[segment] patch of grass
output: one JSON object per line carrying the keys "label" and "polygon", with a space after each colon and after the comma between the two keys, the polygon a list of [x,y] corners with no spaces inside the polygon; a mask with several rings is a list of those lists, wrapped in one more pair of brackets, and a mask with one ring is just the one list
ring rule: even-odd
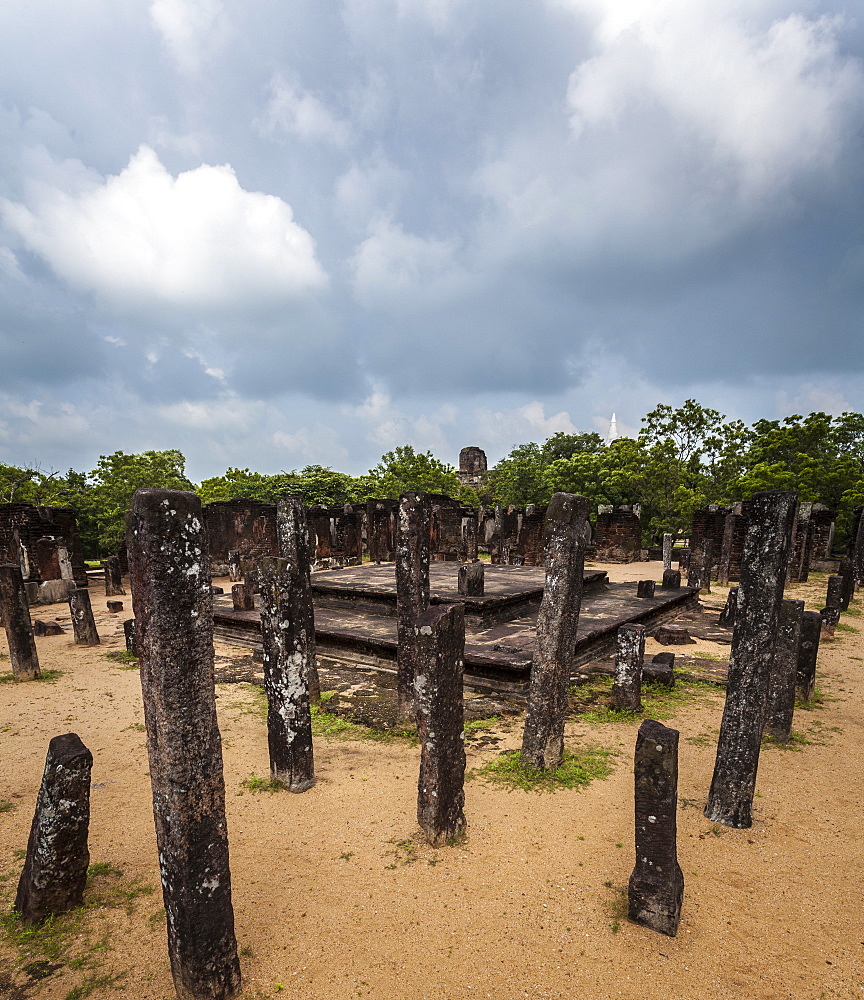
{"label": "patch of grass", "polygon": [[[50,683],[54,683],[63,675],[63,671],[51,669],[49,670],[42,670],[40,676],[30,681],[23,681],[19,683],[39,683],[43,682]],[[0,675],[0,684],[5,683],[16,683],[16,679],[13,673],[4,673]]]}
{"label": "patch of grass", "polygon": [[92,995],[95,991],[104,989],[110,986],[114,986],[126,977],[126,970],[116,973],[91,972],[80,984],[69,991],[63,1000],[81,1000]]}
{"label": "patch of grass", "polygon": [[472,770],[465,776],[469,779],[477,778],[502,785],[510,790],[516,789],[537,792],[553,792],[563,788],[570,789],[580,789],[588,786],[594,779],[606,779],[615,769],[610,759],[618,755],[616,751],[593,745],[577,753],[565,751],[563,765],[551,771],[522,767],[520,750],[505,751],[489,762]]}
{"label": "patch of grass", "polygon": [[580,720],[595,724],[619,723],[646,717],[658,720],[673,718],[676,711],[691,704],[713,704],[713,699],[705,698],[709,694],[719,694],[717,686],[707,681],[691,680],[676,680],[675,687],[669,689],[662,685],[650,682],[642,685],[641,696],[642,712],[615,710],[609,706],[608,701],[613,682],[611,678],[599,678],[589,684],[571,690],[571,694],[577,699],[576,711]]}
{"label": "patch of grass", "polygon": [[812,697],[808,700],[801,699],[796,696],[795,704],[795,708],[807,711],[812,711],[824,707],[826,697],[823,691],[816,685]]}
{"label": "patch of grass", "polygon": [[287,786],[281,780],[270,777],[264,778],[253,775],[241,782],[242,787],[252,792],[275,792],[285,790]]}
{"label": "patch of grass", "polygon": [[88,879],[85,903],[86,907],[99,907],[122,908],[130,915],[134,910],[134,903],[139,897],[153,894],[153,887],[142,880],[140,876],[126,877],[124,872],[110,862],[92,864],[88,869]]}
{"label": "patch of grass", "polygon": [[838,622],[838,623],[835,627],[836,631],[846,632],[847,633],[858,634],[860,630],[857,628],[842,622]]}
{"label": "patch of grass", "polygon": [[689,743],[693,745],[702,747],[710,745],[714,742],[714,738],[709,734],[698,734],[700,735],[685,737],[685,742]]}
{"label": "patch of grass", "polygon": [[138,658],[127,650],[116,650],[104,654],[104,658],[108,659],[116,664],[122,669],[131,670],[138,669],[139,663]]}
{"label": "patch of grass", "polygon": [[689,653],[695,658],[719,662],[727,662],[729,658],[728,654],[725,656],[713,652],[701,650],[693,650]]}
{"label": "patch of grass", "polygon": [[14,803],[4,800],[0,800],[0,813],[8,813],[14,811],[16,807]]}
{"label": "patch of grass", "polygon": [[494,715],[489,717],[472,720],[464,724],[464,733],[466,739],[470,739],[474,734],[492,729],[501,719],[501,715]]}
{"label": "patch of grass", "polygon": [[628,889],[626,885],[616,886],[610,879],[603,882],[605,888],[612,890],[612,894],[605,905],[610,919],[610,930],[614,935],[620,931],[622,922],[627,919],[629,910]]}

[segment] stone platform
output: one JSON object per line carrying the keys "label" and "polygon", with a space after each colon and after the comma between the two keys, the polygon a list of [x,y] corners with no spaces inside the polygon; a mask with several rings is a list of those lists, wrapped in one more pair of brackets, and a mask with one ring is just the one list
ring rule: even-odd
{"label": "stone platform", "polygon": [[[466,605],[465,683],[473,689],[524,695],[527,691],[535,643],[536,619],[543,588],[544,569],[512,566],[486,566],[484,597],[461,599]],[[348,667],[395,672],[396,666],[395,568],[393,563],[317,572],[312,577],[318,659],[321,666]],[[672,591],[656,590],[654,598],[636,598],[636,583],[609,583],[603,571],[586,572],[586,585],[571,670],[576,674],[580,666],[613,650],[619,625],[632,622],[651,626],[675,617],[698,601],[696,591],[685,588]],[[261,642],[258,611],[234,611],[230,595],[215,595],[213,602],[215,636],[223,641],[252,646]],[[439,563],[430,565],[430,599],[432,603],[458,602],[457,563]]]}

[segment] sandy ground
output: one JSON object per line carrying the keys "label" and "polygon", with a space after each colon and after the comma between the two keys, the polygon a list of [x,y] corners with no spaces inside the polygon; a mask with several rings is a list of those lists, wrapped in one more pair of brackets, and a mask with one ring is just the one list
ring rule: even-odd
{"label": "sandy ground", "polygon": [[[860,596],[842,621],[860,631],[841,631],[820,649],[818,683],[827,698],[820,709],[796,714],[795,728],[811,740],[796,750],[766,749],[761,758],[753,829],[739,832],[715,826],[702,817],[722,709],[722,692],[702,691],[666,722],[680,730],[679,857],[686,881],[680,934],[674,940],[628,922],[619,907],[633,864],[632,754],[638,720],[594,725],[575,719],[567,726],[570,749],[600,743],[618,752],[613,775],[584,789],[544,794],[507,790],[474,779],[466,784],[467,841],[437,850],[422,845],[415,819],[419,749],[405,744],[319,738],[316,744],[317,785],[305,794],[250,792],[243,779],[268,773],[266,730],[250,685],[218,685],[219,723],[223,737],[235,919],[247,998],[438,1000],[458,998],[724,998],[730,996],[809,999],[864,996],[864,907],[862,903],[862,773],[864,769],[864,638]],[[22,973],[16,947],[0,933],[0,995],[15,1000],[119,995],[158,999],[174,997],[167,959],[137,671],[104,656],[123,647],[121,621],[132,614],[108,615],[100,589],[92,590],[103,647],[76,648],[68,635],[37,639],[42,668],[62,671],[54,682],[0,685],[0,798],[13,806],[0,813],[0,897],[5,907],[14,894],[48,742],[53,735],[76,731],[94,753],[90,862],[109,863],[125,874],[94,879],[94,885],[153,887],[127,904],[92,908],[51,963],[58,967],[42,981]],[[521,718],[498,725],[499,745],[468,745],[469,769],[520,743]],[[608,567],[612,579],[660,578],[662,565]],[[826,584],[819,578],[786,594],[808,598],[808,609],[819,609]],[[69,618],[63,605],[33,611],[40,618]],[[726,591],[718,589],[705,600],[722,603]]]}

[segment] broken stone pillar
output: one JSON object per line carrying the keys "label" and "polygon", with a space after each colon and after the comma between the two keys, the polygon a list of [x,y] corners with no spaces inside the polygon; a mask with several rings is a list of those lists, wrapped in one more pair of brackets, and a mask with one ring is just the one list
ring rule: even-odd
{"label": "broken stone pillar", "polygon": [[802,616],[799,651],[796,673],[796,694],[802,700],[808,702],[812,700],[815,689],[816,672],[818,651],[822,626],[822,619],[818,612],[805,612]]}
{"label": "broken stone pillar", "polygon": [[855,587],[853,564],[851,559],[847,558],[841,559],[838,572],[842,580],[840,611],[846,612],[851,601],[854,595]]}
{"label": "broken stone pillar", "polygon": [[751,813],[777,628],[797,503],[796,493],[781,491],[754,494],[743,558],[728,672],[726,697],[712,782],[704,814],[711,821],[735,828],[749,828],[752,822]]}
{"label": "broken stone pillar", "polygon": [[122,576],[120,562],[118,556],[109,556],[101,562],[104,570],[105,586],[105,593],[106,597],[125,595],[125,591],[122,585]]}
{"label": "broken stone pillar", "polygon": [[672,645],[695,644],[696,640],[691,637],[687,629],[681,626],[667,625],[658,625],[654,631],[653,638],[659,643],[663,645]]}
{"label": "broken stone pillar", "polygon": [[779,612],[775,649],[769,684],[764,733],[777,742],[787,742],[791,738],[801,631],[804,602],[799,600],[783,600]]}
{"label": "broken stone pillar", "polygon": [[673,536],[670,532],[663,535],[662,552],[664,572],[672,570],[672,560]]}
{"label": "broken stone pillar", "polygon": [[176,991],[181,999],[226,1000],[239,994],[241,983],[232,906],[221,741],[216,719],[210,569],[200,498],[191,493],[157,489],[139,489],[133,496],[125,525],[144,708],[157,844],[167,921],[168,949]]}
{"label": "broken stone pillar", "polygon": [[842,576],[836,574],[828,576],[827,586],[826,607],[836,608],[840,610],[843,602],[844,590],[844,580]]}
{"label": "broken stone pillar", "polygon": [[574,654],[582,594],[586,540],[585,526],[589,511],[589,500],[583,496],[556,492],[547,507],[545,534],[545,585],[536,625],[536,647],[531,668],[528,706],[524,727],[521,760],[523,768],[551,771],[563,762],[564,721],[567,713],[571,663]]}
{"label": "broken stone pillar", "polygon": [[463,686],[464,624],[463,604],[430,606],[415,622],[416,650],[414,681],[414,700],[421,755],[418,789],[417,820],[429,844],[439,847],[462,833],[466,825],[464,813],[464,777],[466,762],[464,746]]}
{"label": "broken stone pillar", "polygon": [[257,572],[257,563],[253,560],[251,569],[243,574],[243,582],[247,590],[250,595],[255,595],[258,593]]}
{"label": "broken stone pillar", "polygon": [[481,561],[461,565],[458,573],[458,593],[462,596],[483,596],[485,584],[484,579],[484,565]]}
{"label": "broken stone pillar", "polygon": [[57,538],[45,536],[37,539],[34,545],[39,576],[42,581],[61,579]]}
{"label": "broken stone pillar", "polygon": [[291,594],[295,649],[302,662],[311,701],[317,704],[320,700],[320,683],[317,665],[314,613],[311,586],[312,549],[306,507],[299,498],[288,497],[277,500],[277,534],[280,556],[288,561],[292,584]]}
{"label": "broken stone pillar", "polygon": [[839,608],[833,607],[827,607],[820,610],[820,615],[822,622],[821,639],[833,639],[835,630],[840,618],[840,612]]}
{"label": "broken stone pillar", "polygon": [[233,584],[231,592],[233,608],[236,611],[254,611],[255,607],[254,597],[249,587],[244,583]]}
{"label": "broken stone pillar", "polygon": [[137,657],[136,636],[136,626],[135,619],[128,619],[123,624],[124,635],[127,653]]}
{"label": "broken stone pillar", "polygon": [[681,573],[677,570],[669,569],[664,571],[661,587],[664,589],[676,590],[681,588]]}
{"label": "broken stone pillar", "polygon": [[652,580],[642,580],[637,582],[637,598],[653,598],[655,595],[655,582]]}
{"label": "broken stone pillar", "polygon": [[643,662],[641,676],[642,683],[649,682],[661,685],[668,688],[674,688],[674,669],[675,653],[665,652],[656,653],[650,663]]}
{"label": "broken stone pillar", "polygon": [[14,906],[24,923],[33,924],[82,904],[90,856],[88,846],[90,781],[93,759],[91,753],[76,734],[70,733],[51,739],[30,832],[24,866],[20,877]]}
{"label": "broken stone pillar", "polygon": [[92,609],[89,591],[85,588],[75,588],[69,595],[68,599],[73,628],[75,644],[93,646],[100,644],[100,638],[97,631]]}
{"label": "broken stone pillar", "polygon": [[416,638],[415,626],[417,619],[429,607],[429,573],[431,508],[427,495],[418,491],[401,494],[397,515],[396,565],[397,605],[397,720],[402,726],[413,722],[414,671]]}
{"label": "broken stone pillar", "polygon": [[645,627],[637,624],[624,624],[617,630],[617,645],[614,681],[611,693],[611,708],[621,711],[641,711],[641,680],[645,641]]}
{"label": "broken stone pillar", "polygon": [[860,586],[864,586],[864,507],[859,507],[854,509],[853,531],[850,552],[850,557],[852,564],[852,570],[853,582]]}
{"label": "broken stone pillar", "polygon": [[684,887],[683,874],[677,859],[677,794],[679,733],[653,720],[644,720],[638,731],[634,763],[635,793],[635,843],[636,863],[628,884],[628,915],[631,920],[670,936],[675,936],[679,925]]}
{"label": "broken stone pillar", "polygon": [[239,550],[231,550],[227,552],[228,558],[229,579],[233,582],[237,582],[241,580],[243,576],[241,554]]}
{"label": "broken stone pillar", "polygon": [[36,619],[32,621],[34,634],[36,636],[47,636],[60,635],[65,633],[65,629],[56,621],[45,621]]}
{"label": "broken stone pillar", "polygon": [[685,570],[689,570],[691,559],[691,552],[690,548],[683,548],[679,550],[678,559],[679,570],[683,572]]}
{"label": "broken stone pillar", "polygon": [[123,611],[124,606],[122,601],[116,601],[110,600],[106,602],[107,610],[112,613],[118,613]]}
{"label": "broken stone pillar", "polygon": [[16,681],[36,680],[41,675],[29,608],[21,569],[18,564],[2,564],[0,568],[0,611],[6,635],[13,675]]}
{"label": "broken stone pillar", "polygon": [[692,556],[690,560],[688,578],[688,587],[694,588],[706,593],[710,593],[710,586],[713,542],[711,538],[704,538]]}
{"label": "broken stone pillar", "polygon": [[[267,725],[271,775],[294,792],[303,792],[315,784],[310,701],[307,667],[310,637],[308,633],[309,620],[302,594],[304,580],[286,558],[263,557],[259,562],[258,568],[265,690],[268,702]],[[314,657],[314,631],[311,638]]]}
{"label": "broken stone pillar", "polygon": [[466,562],[474,562],[478,557],[478,524],[476,514],[462,519],[462,541]]}
{"label": "broken stone pillar", "polygon": [[732,587],[729,591],[725,605],[719,616],[718,623],[721,627],[730,628],[734,626],[738,594],[738,587]]}

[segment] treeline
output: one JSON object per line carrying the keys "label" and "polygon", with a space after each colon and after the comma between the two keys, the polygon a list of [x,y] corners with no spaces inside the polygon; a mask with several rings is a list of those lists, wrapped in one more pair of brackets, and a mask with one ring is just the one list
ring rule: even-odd
{"label": "treeline", "polygon": [[284,495],[300,496],[305,502],[334,505],[374,498],[396,498],[405,490],[416,489],[453,496],[467,503],[525,504],[546,502],[556,490],[588,495],[593,504],[642,504],[646,543],[657,542],[665,531],[686,536],[693,510],[710,503],[729,503],[765,489],[796,490],[802,501],[818,502],[838,511],[838,544],[842,544],[850,529],[852,509],[864,503],[864,415],[850,411],[836,418],[820,412],[745,425],[688,399],[680,408],[660,404],[643,418],[638,436],[605,443],[598,434],[555,434],[542,443],[519,444],[488,475],[485,487],[477,491],[460,483],[455,467],[405,445],[385,454],[375,467],[359,478],[317,465],[271,475],[235,468],[196,485],[186,477],[184,455],[174,450],[103,456],[92,472],[49,473],[0,465],[0,500],[74,506],[88,558],[113,552],[122,538],[124,515],[133,491],[142,486],[198,491],[204,503],[246,497],[272,502]]}

